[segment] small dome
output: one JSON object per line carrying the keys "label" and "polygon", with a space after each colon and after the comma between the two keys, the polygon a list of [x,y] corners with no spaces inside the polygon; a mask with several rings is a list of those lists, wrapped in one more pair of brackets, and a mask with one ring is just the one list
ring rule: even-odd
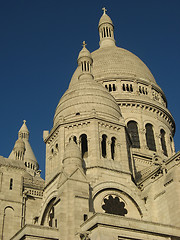
{"label": "small dome", "polygon": [[86,46],[85,41],[83,41],[83,48],[80,52],[78,58],[78,60],[83,57],[87,57],[92,58],[91,54],[85,46]]}
{"label": "small dome", "polygon": [[77,75],[76,83],[71,86],[65,93],[62,97],[56,109],[54,120],[54,126],[58,123],[60,119],[69,120],[77,119],[77,117],[82,116],[92,116],[92,112],[99,116],[109,120],[114,120],[119,121],[121,116],[120,109],[115,100],[113,96],[99,83],[95,82],[92,78],[82,79],[78,79]]}
{"label": "small dome", "polygon": [[98,25],[100,28],[100,25],[107,23],[111,24],[112,26],[113,24],[111,18],[105,13],[103,13],[102,17],[101,17]]}

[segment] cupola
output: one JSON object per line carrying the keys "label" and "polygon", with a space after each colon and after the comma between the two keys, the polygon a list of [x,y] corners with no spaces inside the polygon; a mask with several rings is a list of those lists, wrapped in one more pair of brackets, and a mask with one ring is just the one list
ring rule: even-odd
{"label": "cupola", "polygon": [[81,72],[79,75],[78,79],[87,78],[92,78],[93,80],[92,70],[92,66],[93,60],[91,56],[91,53],[87,50],[85,41],[83,41],[83,48],[80,52],[78,58],[78,66],[80,66]]}
{"label": "cupola", "polygon": [[106,13],[106,9],[105,7],[101,10],[103,10],[103,14],[101,18],[100,19],[98,27],[99,31],[100,41],[99,43],[101,49],[103,47],[115,46],[114,33],[114,26],[111,19],[110,18]]}

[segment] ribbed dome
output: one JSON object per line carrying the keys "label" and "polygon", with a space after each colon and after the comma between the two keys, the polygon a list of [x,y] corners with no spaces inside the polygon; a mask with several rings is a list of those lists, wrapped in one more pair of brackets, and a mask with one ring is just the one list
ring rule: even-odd
{"label": "ribbed dome", "polygon": [[[135,55],[127,50],[115,46],[111,46],[111,47],[100,48],[97,50],[91,53],[93,60],[93,73],[95,80],[111,79],[116,78],[121,78],[125,79],[132,78],[138,78],[150,83],[156,83],[156,82],[152,74],[146,65]],[[77,77],[79,74],[79,70],[78,67],[74,74],[71,81],[71,85],[77,82]]]}
{"label": "ribbed dome", "polygon": [[100,84],[96,82],[92,78],[82,79],[78,79],[78,75],[77,77],[76,84],[73,84],[65,93],[61,99],[56,109],[54,120],[54,125],[58,124],[59,119],[63,118],[65,120],[71,120],[78,117],[83,116],[92,116],[92,113],[95,113],[100,116],[110,120],[113,119],[118,121],[121,116],[120,110],[115,100],[109,92]]}

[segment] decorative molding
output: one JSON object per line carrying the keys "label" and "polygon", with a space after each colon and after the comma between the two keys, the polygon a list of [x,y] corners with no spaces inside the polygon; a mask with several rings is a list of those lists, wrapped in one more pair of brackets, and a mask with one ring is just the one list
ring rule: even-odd
{"label": "decorative molding", "polygon": [[98,122],[99,126],[109,129],[118,131],[122,128],[121,127],[113,125],[114,124],[110,124],[103,122],[99,122],[101,121]]}
{"label": "decorative molding", "polygon": [[160,117],[168,123],[168,125],[170,125],[174,133],[175,129],[175,124],[173,119],[172,116],[168,116],[168,114],[159,109],[154,106],[146,105],[144,102],[143,104],[139,103],[134,103],[120,102],[119,105],[121,109],[124,108],[134,108],[139,109],[150,112],[157,114],[158,117]]}

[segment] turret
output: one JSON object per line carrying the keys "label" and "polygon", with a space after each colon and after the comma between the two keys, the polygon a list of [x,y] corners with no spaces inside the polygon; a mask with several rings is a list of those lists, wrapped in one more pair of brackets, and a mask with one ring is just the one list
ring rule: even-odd
{"label": "turret", "polygon": [[83,41],[83,48],[80,52],[78,58],[78,65],[80,66],[81,70],[80,74],[78,78],[79,79],[92,78],[93,80],[92,70],[92,66],[93,60],[90,52],[87,50],[85,41]]}
{"label": "turret", "polygon": [[18,133],[18,140],[17,140],[13,149],[9,157],[11,159],[21,160],[25,162],[24,163],[28,172],[32,175],[35,175],[35,173],[39,168],[38,162],[37,161],[30,144],[29,141],[29,131],[26,125],[26,119],[25,121],[24,119],[23,124]]}
{"label": "turret", "polygon": [[66,172],[70,173],[74,170],[78,168],[82,168],[82,158],[81,153],[79,148],[75,142],[74,140],[74,136],[71,136],[69,142],[66,147],[65,149],[63,163],[64,168]]}
{"label": "turret", "polygon": [[100,42],[99,41],[100,48],[105,47],[111,46],[115,46],[114,33],[114,26],[111,19],[106,13],[107,10],[105,8],[101,9],[104,11],[102,17],[100,19],[98,27],[99,30]]}

